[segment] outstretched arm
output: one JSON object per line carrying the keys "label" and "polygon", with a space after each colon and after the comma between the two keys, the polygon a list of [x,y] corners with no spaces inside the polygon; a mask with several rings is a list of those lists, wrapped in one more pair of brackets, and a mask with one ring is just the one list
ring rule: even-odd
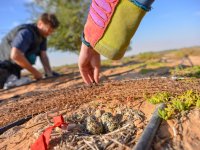
{"label": "outstretched arm", "polygon": [[14,47],[11,49],[11,59],[21,67],[26,69],[32,73],[35,79],[42,79],[42,74],[36,69],[31,65],[22,52],[18,49]]}
{"label": "outstretched arm", "polygon": [[81,75],[85,83],[90,84],[95,81],[97,83],[99,82],[100,54],[110,59],[114,60],[118,60],[123,57],[132,37],[133,37],[142,19],[148,10],[149,11],[151,9],[151,5],[154,0],[122,0],[124,1],[116,0],[112,0],[108,1],[104,0],[93,0],[90,6],[90,10],[88,16],[84,29],[82,39],[83,44],[82,45],[79,58],[79,67]]}
{"label": "outstretched arm", "polygon": [[44,70],[47,76],[49,77],[53,76],[49,61],[46,51],[41,51],[40,55],[40,59],[43,65]]}

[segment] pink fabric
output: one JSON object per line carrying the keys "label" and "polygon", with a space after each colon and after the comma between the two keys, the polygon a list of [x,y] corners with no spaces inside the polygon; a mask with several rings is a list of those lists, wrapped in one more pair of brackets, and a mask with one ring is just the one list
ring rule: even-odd
{"label": "pink fabric", "polygon": [[107,13],[110,13],[112,10],[110,5],[109,2],[108,2],[105,0],[96,0],[92,2],[95,3],[100,7],[104,9]]}
{"label": "pink fabric", "polygon": [[92,8],[90,8],[90,12],[89,13],[91,16],[94,22],[99,26],[103,28],[104,26],[105,28],[105,23],[104,22],[97,14]]}
{"label": "pink fabric", "polygon": [[108,18],[105,13],[101,10],[102,9],[95,4],[97,3],[92,3],[92,7],[101,18],[105,21],[109,20],[108,19]]}
{"label": "pink fabric", "polygon": [[89,14],[84,28],[85,40],[89,42],[90,43],[93,48],[95,45],[102,36],[106,29],[107,25],[108,25],[116,7],[119,1],[120,0],[92,0],[92,5],[91,3]]}

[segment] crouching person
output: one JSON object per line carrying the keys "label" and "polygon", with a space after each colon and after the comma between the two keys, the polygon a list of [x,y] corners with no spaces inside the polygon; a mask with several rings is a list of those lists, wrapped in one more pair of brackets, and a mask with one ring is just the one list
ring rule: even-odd
{"label": "crouching person", "polygon": [[3,38],[1,43],[0,46],[0,88],[3,88],[4,84],[7,80],[10,75],[15,75],[19,80],[20,78],[20,73],[22,69],[25,69],[29,71],[33,76],[36,80],[42,79],[44,77],[43,76],[36,68],[32,66],[36,61],[36,57],[39,56],[43,66],[45,73],[46,76],[49,77],[56,75],[51,69],[49,61],[46,50],[47,50],[47,37],[53,33],[55,29],[59,26],[59,22],[55,15],[53,14],[43,13],[39,18],[37,22],[38,23],[28,24],[23,24],[16,27],[12,30]]}

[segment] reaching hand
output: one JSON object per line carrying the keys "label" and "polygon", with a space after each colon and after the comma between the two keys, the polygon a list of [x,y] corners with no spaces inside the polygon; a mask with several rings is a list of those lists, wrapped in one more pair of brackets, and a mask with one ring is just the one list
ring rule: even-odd
{"label": "reaching hand", "polygon": [[99,82],[99,78],[100,62],[100,54],[98,54],[95,50],[90,47],[88,47],[82,43],[79,59],[79,69],[82,77],[85,83],[89,85],[90,84],[94,82],[97,83]]}
{"label": "reaching hand", "polygon": [[33,75],[36,80],[39,80],[43,78],[42,74],[38,71],[35,71]]}
{"label": "reaching hand", "polygon": [[45,77],[57,77],[61,76],[61,74],[57,72],[53,71],[49,74],[47,73],[45,73]]}

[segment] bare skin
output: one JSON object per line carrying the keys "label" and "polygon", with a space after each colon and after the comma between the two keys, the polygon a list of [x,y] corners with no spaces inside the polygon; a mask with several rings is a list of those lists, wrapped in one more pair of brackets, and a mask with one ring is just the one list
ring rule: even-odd
{"label": "bare skin", "polygon": [[34,78],[38,80],[38,79],[42,79],[42,74],[35,68],[31,65],[22,52],[18,49],[14,47],[13,47],[11,51],[11,59],[16,63],[23,68],[27,69],[29,71],[33,74]]}
{"label": "bare skin", "polygon": [[89,85],[93,83],[93,82],[98,83],[99,83],[99,79],[100,63],[100,54],[98,54],[95,50],[90,47],[88,47],[82,43],[81,49],[79,57],[79,64],[78,62],[80,72],[83,79],[86,84]]}
{"label": "bare skin", "polygon": [[50,64],[46,51],[41,51],[40,55],[40,59],[43,65],[43,67],[45,71],[45,72],[49,78],[50,77],[53,76],[52,71],[50,65]]}

